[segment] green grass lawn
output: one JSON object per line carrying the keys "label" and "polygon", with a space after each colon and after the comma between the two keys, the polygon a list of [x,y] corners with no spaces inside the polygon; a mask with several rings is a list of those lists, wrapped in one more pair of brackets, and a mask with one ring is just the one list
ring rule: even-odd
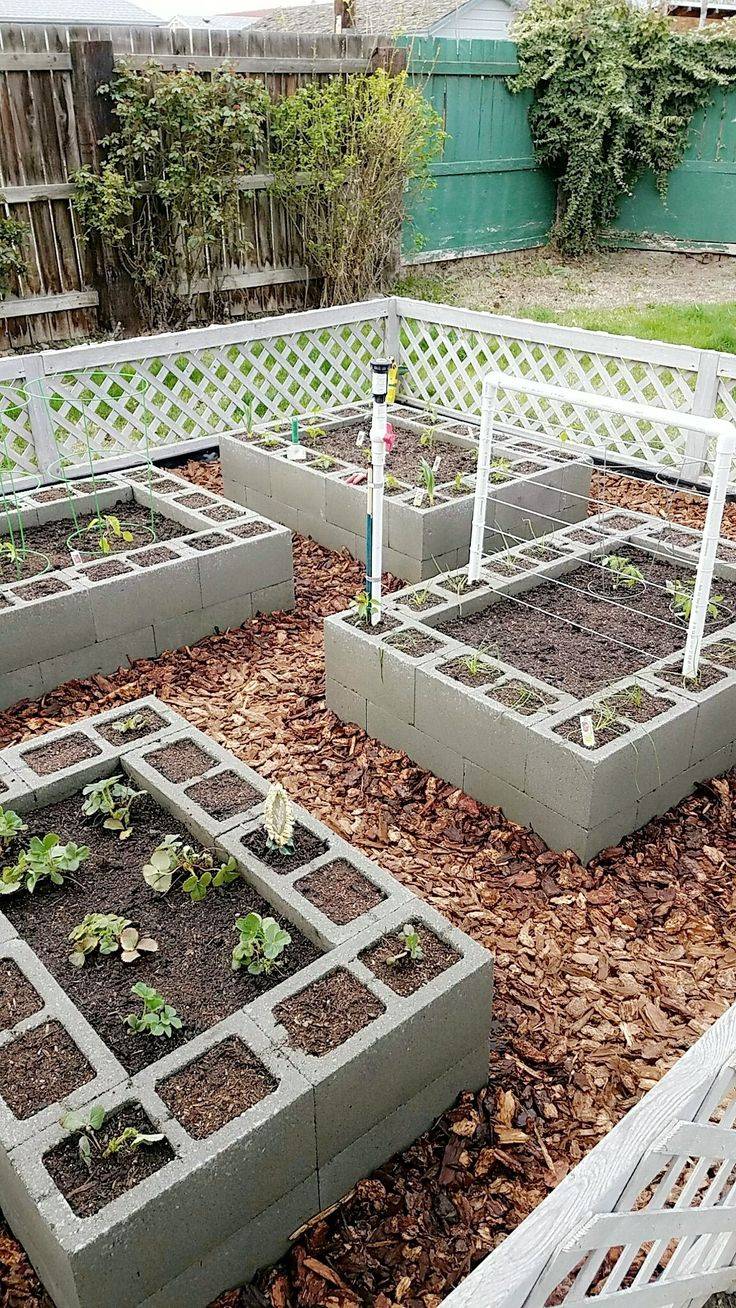
{"label": "green grass lawn", "polygon": [[524,310],[523,316],[543,322],[556,322],[567,325],[726,352],[736,352],[736,301],[723,303],[690,305],[655,304],[641,308],[627,307],[616,309],[579,309],[557,312],[532,307]]}

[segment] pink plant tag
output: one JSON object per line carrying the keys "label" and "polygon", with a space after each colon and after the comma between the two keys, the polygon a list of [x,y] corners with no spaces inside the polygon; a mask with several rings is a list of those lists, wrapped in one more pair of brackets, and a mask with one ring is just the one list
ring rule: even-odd
{"label": "pink plant tag", "polygon": [[387,453],[390,454],[395,446],[397,436],[391,424],[387,423],[384,441]]}

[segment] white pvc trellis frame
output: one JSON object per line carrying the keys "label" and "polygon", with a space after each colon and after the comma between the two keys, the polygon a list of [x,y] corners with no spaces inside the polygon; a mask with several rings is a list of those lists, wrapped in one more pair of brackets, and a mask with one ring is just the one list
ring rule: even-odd
{"label": "white pvc trellis frame", "polygon": [[736,454],[736,426],[728,421],[636,404],[610,397],[510,376],[498,370],[485,375],[482,391],[478,468],[475,491],[468,577],[471,584],[480,578],[494,426],[499,388],[513,390],[541,397],[549,397],[560,403],[616,413],[653,424],[674,426],[712,438],[716,444],[706,518],[697,568],[683,661],[683,677],[697,678],[701,650],[732,460]]}

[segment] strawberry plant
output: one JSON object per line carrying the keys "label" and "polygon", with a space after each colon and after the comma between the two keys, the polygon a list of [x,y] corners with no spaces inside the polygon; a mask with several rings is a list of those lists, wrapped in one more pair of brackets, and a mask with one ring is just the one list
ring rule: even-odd
{"label": "strawberry plant", "polygon": [[263,917],[255,911],[245,916],[236,921],[235,928],[239,934],[238,942],[233,950],[231,967],[235,972],[246,966],[248,972],[253,975],[269,974],[293,938],[273,917]]}
{"label": "strawberry plant", "polygon": [[176,877],[180,882],[182,891],[189,896],[193,902],[199,902],[205,898],[210,888],[221,888],[234,882],[240,876],[235,859],[231,857],[218,865],[214,856],[210,851],[191,847],[174,835],[167,835],[154,851],[142,870],[144,879],[151,889],[162,894],[168,893]]}
{"label": "strawberry plant", "polygon": [[102,825],[104,829],[117,831],[121,840],[128,838],[132,834],[131,821],[131,808],[134,801],[145,793],[137,791],[124,782],[122,774],[118,774],[112,777],[99,780],[84,787],[82,792],[85,797],[81,811],[88,817],[103,817]]}
{"label": "strawberry plant", "polygon": [[419,936],[413,924],[405,923],[398,935],[398,939],[402,946],[400,952],[386,959],[387,965],[394,966],[402,961],[419,962],[423,959],[424,955]]}
{"label": "strawberry plant", "polygon": [[74,966],[80,968],[84,966],[87,956],[97,950],[102,956],[120,951],[122,962],[129,963],[138,959],[141,952],[156,952],[159,946],[154,939],[141,935],[137,928],[132,926],[130,920],[115,914],[104,914],[92,913],[86,915],[82,922],[74,927],[68,938],[74,946],[68,961]]}
{"label": "strawberry plant", "polygon": [[162,1037],[171,1038],[173,1031],[182,1028],[182,1021],[177,1012],[155,989],[140,981],[131,988],[131,994],[140,999],[142,1006],[141,1014],[131,1013],[124,1018],[125,1023],[134,1034],[146,1034],[157,1038]]}
{"label": "strawberry plant", "polygon": [[13,841],[17,837],[23,832],[27,830],[27,826],[17,814],[11,810],[5,810],[0,805],[0,848],[7,848]]}
{"label": "strawberry plant", "polygon": [[77,870],[81,863],[89,857],[89,846],[78,846],[73,840],[62,846],[58,835],[49,832],[44,838],[32,837],[27,848],[22,850],[15,865],[5,867],[0,875],[0,895],[13,893],[23,886],[32,894],[40,881],[48,881],[55,885],[61,885],[64,881],[63,873]]}
{"label": "strawberry plant", "polygon": [[122,526],[118,517],[114,515],[96,515],[85,529],[86,533],[94,536],[97,549],[104,555],[110,554],[115,543],[128,544],[133,542],[133,534]]}

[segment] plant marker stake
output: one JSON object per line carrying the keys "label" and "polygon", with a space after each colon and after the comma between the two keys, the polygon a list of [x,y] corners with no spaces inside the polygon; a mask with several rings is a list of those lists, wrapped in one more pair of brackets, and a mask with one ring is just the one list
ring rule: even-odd
{"label": "plant marker stake", "polygon": [[478,456],[468,574],[468,579],[471,584],[479,580],[484,540],[487,500],[490,471],[493,436],[493,421],[497,398],[497,383],[494,379],[488,378],[483,382]]}
{"label": "plant marker stake", "polygon": [[306,460],[306,451],[299,441],[299,427],[298,418],[294,417],[291,421],[291,442],[287,449],[286,456],[288,461],[293,461],[297,462]]}
{"label": "plant marker stake", "polygon": [[708,504],[697,570],[683,663],[683,678],[696,679],[698,674],[702,640],[705,626],[722,520],[732,461],[736,452],[736,429],[719,433],[717,438]]}
{"label": "plant marker stake", "polygon": [[371,466],[368,471],[367,488],[366,542],[365,592],[370,601],[372,598],[372,579],[371,574],[373,543],[373,470]]}
{"label": "plant marker stake", "polygon": [[373,407],[370,437],[372,462],[371,529],[370,577],[371,625],[375,626],[380,622],[382,560],[384,473],[386,453],[387,401],[389,361],[377,359],[372,362],[372,387]]}

